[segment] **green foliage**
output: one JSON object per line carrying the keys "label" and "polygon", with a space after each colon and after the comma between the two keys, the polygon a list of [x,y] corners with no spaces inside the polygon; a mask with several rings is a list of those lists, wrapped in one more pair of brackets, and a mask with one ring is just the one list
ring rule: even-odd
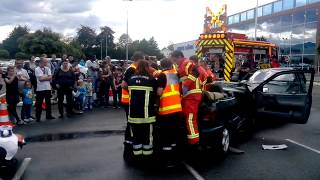
{"label": "green foliage", "polygon": [[8,51],[4,49],[0,49],[0,58],[4,59],[8,59],[9,57],[9,52]]}
{"label": "green foliage", "polygon": [[143,39],[140,41],[135,41],[129,46],[131,54],[132,53],[134,53],[134,51],[141,51],[145,53],[150,56],[157,56],[158,60],[159,59],[163,58],[163,55],[158,47],[158,45],[154,38],[153,37],[148,40],[144,39]]}
{"label": "green foliage", "polygon": [[[94,55],[100,57],[102,52],[102,57],[105,57],[106,41],[107,36],[108,56],[118,59],[125,59],[126,55],[127,34],[122,34],[119,39],[119,43],[114,44],[114,32],[109,26],[100,27],[100,33],[97,35],[95,30],[88,26],[81,25],[77,32],[77,36],[75,38],[69,37],[62,37],[61,35],[46,28],[38,30],[33,33],[29,33],[29,29],[25,26],[24,27],[20,26],[14,28],[9,37],[0,44],[0,48],[8,51],[11,58],[15,58],[16,54],[20,58],[28,58],[29,55],[34,55],[39,56],[44,53],[49,55],[55,54],[60,57],[64,54],[72,55],[76,58],[90,58]],[[163,57],[157,43],[153,37],[148,40],[145,39],[133,41],[128,35],[129,58],[136,51],[141,51],[151,56],[156,56],[159,58]],[[7,57],[7,54],[0,50],[0,56]]]}
{"label": "green foliage", "polygon": [[96,33],[94,29],[88,26],[86,26],[80,25],[82,26],[78,29],[77,34],[76,41],[81,47],[87,57],[91,57],[96,54],[95,53],[94,50],[96,47],[97,42],[96,41],[97,37]]}
{"label": "green foliage", "polygon": [[3,48],[9,51],[10,57],[13,58],[17,52],[21,51],[21,49],[19,47],[19,41],[23,36],[28,34],[29,32],[29,28],[26,26],[22,26],[18,25],[20,26],[15,27],[11,33],[10,33],[9,37],[4,40],[2,44]]}
{"label": "green foliage", "polygon": [[19,52],[15,54],[15,58],[18,59],[24,59],[22,60],[28,59],[31,57],[25,53],[21,52]]}
{"label": "green foliage", "polygon": [[36,32],[25,35],[24,37],[19,40],[19,46],[22,51],[28,54],[39,55],[46,53],[45,54],[55,54],[59,55],[62,54],[62,49],[63,51],[64,44],[60,39],[60,34],[53,32],[50,29],[46,28],[42,29],[44,30],[37,30]]}
{"label": "green foliage", "polygon": [[117,45],[120,49],[121,48],[125,49],[126,48],[127,40],[127,35],[128,37],[128,44],[132,44],[133,42],[131,38],[127,34],[123,34],[119,37],[119,41]]}
{"label": "green foliage", "polygon": [[79,45],[77,42],[73,41],[70,43],[64,44],[63,53],[64,54],[72,55],[74,58],[78,59],[85,58],[85,56],[81,49],[80,43]]}

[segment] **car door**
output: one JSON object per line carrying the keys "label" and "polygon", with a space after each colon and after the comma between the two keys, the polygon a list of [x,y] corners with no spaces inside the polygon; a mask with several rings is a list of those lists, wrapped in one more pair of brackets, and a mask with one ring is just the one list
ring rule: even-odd
{"label": "car door", "polygon": [[289,70],[285,71],[280,71],[269,78],[257,87],[254,92],[255,103],[256,113],[257,118],[265,118],[281,120],[285,120],[291,122],[302,123],[306,123],[308,120],[312,103],[312,91],[314,75],[314,71],[310,70]]}

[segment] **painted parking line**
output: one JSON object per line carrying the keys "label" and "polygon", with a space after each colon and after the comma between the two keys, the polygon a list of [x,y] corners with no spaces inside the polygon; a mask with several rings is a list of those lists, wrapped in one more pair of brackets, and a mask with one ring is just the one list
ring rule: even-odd
{"label": "painted parking line", "polygon": [[27,167],[31,161],[31,158],[24,158],[24,159],[22,163],[17,171],[14,176],[12,180],[20,180],[22,177]]}
{"label": "painted parking line", "polygon": [[193,176],[196,180],[204,180],[204,178],[192,167],[188,164],[184,162],[183,163],[186,168]]}
{"label": "painted parking line", "polygon": [[290,139],[285,139],[285,140],[297,145],[309,150],[314,152],[320,154],[320,151],[311,147],[305,145]]}

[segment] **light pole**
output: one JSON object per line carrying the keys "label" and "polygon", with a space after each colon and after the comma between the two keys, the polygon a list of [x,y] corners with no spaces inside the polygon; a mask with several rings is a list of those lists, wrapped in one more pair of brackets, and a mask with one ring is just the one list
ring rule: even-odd
{"label": "light pole", "polygon": [[255,35],[255,41],[257,41],[257,30],[258,16],[258,1],[260,0],[256,0],[255,16],[255,32],[254,37]]}
{"label": "light pole", "polygon": [[[126,60],[127,62],[129,58],[128,57],[128,45],[129,37],[128,30],[129,32],[128,28],[129,30],[128,23],[129,19],[128,14],[128,5],[127,7],[126,16],[127,14],[126,21],[126,35],[127,33],[126,42]],[[129,1],[129,2],[134,0],[122,0],[125,1]]]}
{"label": "light pole", "polygon": [[108,55],[108,33],[106,36],[106,58]]}
{"label": "light pole", "polygon": [[126,40],[126,61],[128,61],[128,43],[129,39],[128,28],[129,30],[128,23],[128,18],[129,20],[128,13],[128,8],[127,10],[127,14],[126,29],[126,35],[127,33]]}
{"label": "light pole", "polygon": [[102,46],[103,44],[101,39],[100,50],[100,57],[102,61]]}

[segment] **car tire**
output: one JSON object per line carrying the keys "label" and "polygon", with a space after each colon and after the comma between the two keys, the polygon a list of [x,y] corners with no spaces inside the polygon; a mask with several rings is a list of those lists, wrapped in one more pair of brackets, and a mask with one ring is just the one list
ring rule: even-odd
{"label": "car tire", "polygon": [[229,151],[230,143],[231,134],[230,130],[226,127],[224,127],[222,131],[220,133],[215,143],[215,156],[218,157],[224,158],[228,152]]}

